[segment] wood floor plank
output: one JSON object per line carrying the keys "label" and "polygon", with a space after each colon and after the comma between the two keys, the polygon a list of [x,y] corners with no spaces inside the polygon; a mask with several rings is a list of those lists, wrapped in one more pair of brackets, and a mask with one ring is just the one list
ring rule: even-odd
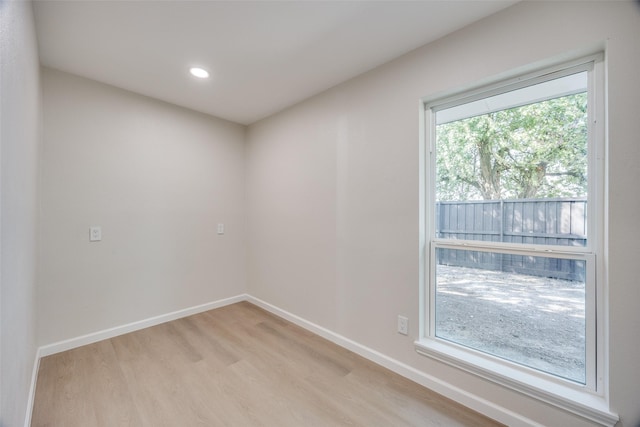
{"label": "wood floor plank", "polygon": [[145,427],[168,426],[311,426],[448,426],[495,426],[499,424],[289,322],[245,301],[43,358],[38,376],[32,423],[33,427],[82,426],[88,427],[117,426]]}

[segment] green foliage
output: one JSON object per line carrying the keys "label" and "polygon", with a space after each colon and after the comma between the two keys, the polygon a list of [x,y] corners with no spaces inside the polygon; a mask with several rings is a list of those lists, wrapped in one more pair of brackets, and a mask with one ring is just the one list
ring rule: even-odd
{"label": "green foliage", "polygon": [[436,129],[436,141],[437,199],[442,201],[461,200],[570,197],[584,197],[587,191],[587,93],[580,93],[438,125]]}

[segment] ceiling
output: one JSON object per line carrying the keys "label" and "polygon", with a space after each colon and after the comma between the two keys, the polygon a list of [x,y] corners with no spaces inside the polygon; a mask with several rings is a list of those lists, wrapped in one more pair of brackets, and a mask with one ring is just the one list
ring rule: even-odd
{"label": "ceiling", "polygon": [[[513,4],[516,0],[366,1],[138,1],[59,1],[42,0],[33,2],[41,63],[45,65],[242,124],[250,124],[458,29]],[[190,66],[199,66],[211,71],[211,79],[199,80],[188,74]]]}

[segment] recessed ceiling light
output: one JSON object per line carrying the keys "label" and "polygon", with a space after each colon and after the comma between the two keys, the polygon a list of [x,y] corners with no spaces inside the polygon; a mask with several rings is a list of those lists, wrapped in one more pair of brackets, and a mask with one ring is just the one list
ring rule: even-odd
{"label": "recessed ceiling light", "polygon": [[189,71],[193,76],[204,79],[209,77],[209,72],[201,68],[196,67],[192,67]]}

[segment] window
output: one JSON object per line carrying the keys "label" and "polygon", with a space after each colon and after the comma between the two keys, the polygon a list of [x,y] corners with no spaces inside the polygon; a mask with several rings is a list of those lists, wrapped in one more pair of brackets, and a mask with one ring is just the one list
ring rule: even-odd
{"label": "window", "polygon": [[[424,328],[416,347],[419,352],[529,394],[600,421],[608,410],[604,399],[605,377],[603,277],[604,155],[602,59],[596,56],[463,93],[425,102],[425,134],[423,174],[423,234]],[[564,405],[569,395],[584,405]],[[602,398],[600,407],[592,404],[593,397]]]}

